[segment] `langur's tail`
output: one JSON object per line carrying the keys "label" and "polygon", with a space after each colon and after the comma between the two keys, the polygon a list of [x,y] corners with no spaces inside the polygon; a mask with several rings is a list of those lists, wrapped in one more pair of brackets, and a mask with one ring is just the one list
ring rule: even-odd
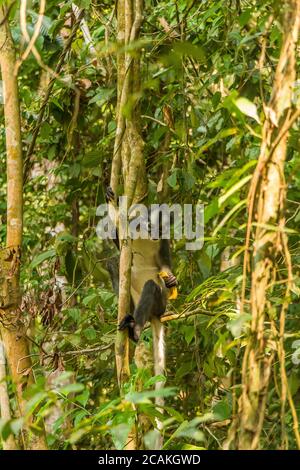
{"label": "langur's tail", "polygon": [[[153,340],[154,371],[155,375],[165,375],[165,353],[164,330],[164,325],[160,322],[159,318],[152,318],[151,323],[152,326]],[[160,411],[162,414],[163,410],[158,407],[164,407],[164,397],[158,395],[155,399],[155,403]],[[162,434],[157,438],[154,450],[161,450],[163,443]],[[164,381],[160,381],[155,383],[155,391],[161,390],[164,386]],[[158,419],[156,419],[157,426],[158,430],[162,430],[162,422]]]}

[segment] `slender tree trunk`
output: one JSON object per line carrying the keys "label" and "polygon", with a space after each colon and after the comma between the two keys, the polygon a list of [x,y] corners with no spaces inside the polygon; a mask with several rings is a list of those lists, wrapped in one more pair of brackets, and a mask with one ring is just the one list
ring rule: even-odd
{"label": "slender tree trunk", "polygon": [[[123,140],[125,132],[125,119],[123,115],[123,107],[128,97],[127,89],[128,87],[128,78],[125,84],[125,54],[122,52],[118,54],[117,68],[117,101],[116,118],[117,124],[113,158],[112,163],[110,184],[116,195],[118,195],[122,164],[122,156]],[[121,253],[120,255],[119,290],[118,323],[122,320],[128,310],[130,305],[130,301],[128,293],[130,290],[130,273],[131,251],[131,246],[127,242],[127,246],[124,242],[120,245]],[[130,376],[129,360],[129,342],[127,332],[117,332],[115,347],[115,351],[117,374],[119,386]],[[117,34],[118,45],[121,50],[125,45],[125,0],[118,0],[117,7],[117,20],[118,36]]]}
{"label": "slender tree trunk", "polygon": [[[124,185],[124,193],[127,198],[128,207],[142,196],[141,194],[146,192],[146,174],[143,153],[143,143],[140,133],[138,103],[132,98],[137,95],[139,84],[139,58],[133,58],[132,54],[125,50],[125,55],[122,51],[118,55],[118,63],[117,80],[118,88],[117,117],[116,115],[117,125],[110,184],[115,193],[118,194],[119,186],[122,177]],[[142,18],[143,0],[119,0],[117,6],[118,32],[118,42],[121,49],[138,40]],[[127,234],[120,238],[120,254],[118,324],[129,311],[130,307],[131,263],[132,258],[131,241]],[[115,348],[117,373],[118,381],[121,388],[123,383],[127,380],[130,374],[129,361],[129,342],[127,332],[117,332]],[[135,449],[137,441],[134,428],[128,438],[127,449]],[[131,111],[126,110],[127,116],[124,115],[124,110],[131,103]]]}
{"label": "slender tree trunk", "polygon": [[[298,111],[293,116],[291,111],[293,86],[295,81],[295,55],[298,36],[300,15],[300,2],[296,0],[286,0],[283,5],[283,38],[281,51],[275,75],[272,96],[266,108],[266,118],[263,128],[263,136],[259,160],[251,183],[249,195],[249,215],[246,247],[248,247],[254,220],[255,226],[253,248],[251,259],[251,284],[250,301],[252,316],[251,329],[244,355],[242,371],[242,393],[239,404],[239,417],[237,427],[237,448],[242,449],[255,449],[259,447],[259,440],[263,424],[271,369],[278,339],[274,319],[276,308],[272,303],[272,288],[275,282],[281,279],[279,270],[280,258],[285,260],[288,274],[290,270],[285,228],[284,207],[286,196],[286,186],[284,176],[284,167],[286,156],[288,131]],[[279,342],[282,346],[284,329],[282,317]],[[287,384],[284,367],[281,369],[285,389]],[[244,275],[248,264],[248,250],[246,249]],[[284,300],[284,309],[288,305],[288,291]],[[294,422],[296,438],[299,442],[299,433]]]}
{"label": "slender tree trunk", "polygon": [[[115,193],[117,195],[120,181],[122,157],[121,155],[122,145],[122,141],[125,130],[125,120],[123,114],[120,110],[122,107],[122,93],[125,77],[125,53],[119,51],[117,55],[117,101],[116,118],[117,124],[113,158],[112,163],[110,185]],[[117,0],[117,38],[118,48],[121,49],[125,46],[125,0]]]}
{"label": "slender tree trunk", "polygon": [[[4,109],[6,133],[7,171],[7,232],[5,256],[2,257],[2,270],[5,274],[2,278],[2,304],[1,308],[4,319],[1,332],[6,352],[9,367],[12,379],[16,387],[16,397],[20,416],[25,415],[25,408],[26,402],[22,394],[29,384],[33,382],[32,366],[30,358],[25,328],[22,319],[22,313],[19,307],[21,298],[19,282],[23,219],[23,171],[22,150],[20,117],[17,79],[14,75],[15,65],[15,51],[7,20],[0,28],[0,62],[4,93]],[[27,431],[25,443],[28,448],[37,449],[45,448],[44,437],[31,436]],[[5,16],[3,7],[0,7],[0,24]]]}
{"label": "slender tree trunk", "polygon": [[[123,176],[124,186],[124,193],[127,197],[128,207],[140,196],[136,194],[142,192],[141,185],[145,188],[145,166],[143,156],[143,142],[139,130],[139,118],[135,102],[129,115],[124,117],[124,108],[137,90],[138,83],[137,79],[138,59],[134,59],[127,50],[124,55],[122,51],[118,56],[118,81],[117,125],[110,184],[116,194],[121,176]],[[142,0],[119,0],[117,13],[118,23],[118,41],[120,48],[126,46],[138,39],[142,18]],[[124,239],[120,241],[121,245],[120,264],[119,305],[118,312],[118,322],[120,322],[129,310],[130,304],[131,243],[130,239],[125,235]],[[120,384],[129,377],[129,346],[127,333],[118,332],[116,340],[116,360],[118,380]]]}
{"label": "slender tree trunk", "polygon": [[[6,368],[6,363],[4,346],[1,340],[0,343],[0,416],[5,422],[11,419],[10,403],[9,398],[7,386],[6,375],[7,377]],[[7,439],[2,441],[3,450],[16,450],[17,448],[14,436],[10,435]]]}

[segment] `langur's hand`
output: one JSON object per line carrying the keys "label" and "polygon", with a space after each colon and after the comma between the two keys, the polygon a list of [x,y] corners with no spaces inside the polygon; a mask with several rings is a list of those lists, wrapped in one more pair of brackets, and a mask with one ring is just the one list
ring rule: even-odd
{"label": "langur's hand", "polygon": [[106,189],[105,198],[107,203],[112,202],[115,200],[115,196],[114,192],[110,186],[109,185]]}
{"label": "langur's hand", "polygon": [[176,276],[173,275],[173,273],[169,273],[168,275],[169,276],[164,279],[165,285],[168,288],[176,287],[178,283],[177,282]]}

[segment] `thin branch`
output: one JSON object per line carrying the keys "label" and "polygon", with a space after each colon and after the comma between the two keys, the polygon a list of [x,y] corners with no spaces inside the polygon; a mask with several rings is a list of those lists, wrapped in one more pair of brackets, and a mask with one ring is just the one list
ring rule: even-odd
{"label": "thin branch", "polygon": [[162,316],[160,317],[160,321],[163,323],[169,321],[187,318],[198,314],[201,315],[211,316],[212,317],[216,315],[217,314],[203,309],[196,309],[185,313],[181,313],[167,312]]}
{"label": "thin branch", "polygon": [[109,344],[108,345],[85,349],[77,350],[70,351],[64,352],[59,353],[60,356],[71,356],[88,354],[101,351],[104,351],[113,347],[114,346],[114,342]]}
{"label": "thin branch", "polygon": [[11,4],[9,5],[7,10],[5,14],[3,19],[2,19],[0,23],[0,27],[6,22],[10,14],[11,10],[14,5],[16,1],[17,0],[13,0]]}
{"label": "thin branch", "polygon": [[41,64],[41,59],[39,54],[35,47],[35,43],[38,38],[43,21],[46,4],[46,0],[41,0],[38,18],[31,40],[27,31],[26,22],[26,0],[21,0],[20,17],[20,22],[22,33],[25,39],[29,42],[27,47],[21,57],[16,61],[14,73],[16,77],[19,69],[21,65],[27,58],[31,51],[37,59],[38,63]]}

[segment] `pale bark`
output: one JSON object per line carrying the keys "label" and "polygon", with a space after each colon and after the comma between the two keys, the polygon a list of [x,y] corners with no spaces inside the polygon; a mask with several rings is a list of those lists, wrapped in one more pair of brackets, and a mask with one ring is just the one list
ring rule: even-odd
{"label": "pale bark", "polygon": [[[128,198],[128,208],[137,197],[137,189],[146,184],[143,154],[143,144],[138,125],[139,117],[134,115],[137,103],[133,103],[133,109],[129,116],[124,117],[124,108],[137,90],[138,83],[136,79],[136,71],[139,70],[137,60],[134,60],[130,53],[127,51],[118,53],[118,75],[117,82],[118,90],[117,94],[118,98],[116,115],[117,125],[110,184],[115,193],[118,194],[118,187],[122,177],[124,185],[124,193]],[[119,0],[117,9],[118,29],[118,42],[120,49],[139,38],[139,32],[142,20],[142,0]],[[118,322],[129,312],[130,302],[131,254],[131,240],[126,236],[120,242],[120,272]],[[129,377],[129,344],[127,334],[118,331],[116,341],[116,360],[118,381],[120,385]]]}
{"label": "pale bark", "polygon": [[[287,147],[288,130],[282,132],[291,116],[293,86],[295,82],[295,55],[299,29],[300,13],[300,4],[298,0],[286,0],[284,4],[283,31],[283,42],[274,80],[272,96],[266,110],[266,118],[263,128],[263,136],[259,160],[251,183],[249,197],[249,217],[246,248],[248,248],[252,229],[254,240],[253,245],[250,301],[252,317],[251,329],[244,355],[242,373],[242,393],[239,404],[239,423],[235,423],[237,436],[237,448],[242,449],[255,449],[259,447],[260,436],[263,424],[272,364],[276,349],[273,345],[277,342],[275,327],[273,320],[274,310],[270,296],[274,282],[281,278],[278,267],[280,255],[285,259],[288,268],[284,212],[284,206],[286,195],[286,186],[284,176],[284,169]],[[296,423],[294,427],[297,441],[299,437]],[[281,324],[280,333],[282,342],[284,329]],[[247,266],[248,249],[246,249],[245,261]],[[270,322],[274,327],[270,329],[266,322]],[[253,230],[253,220],[255,220],[255,230]]]}
{"label": "pale bark", "polygon": [[122,93],[125,77],[125,53],[120,51],[125,45],[125,5],[124,0],[118,0],[117,5],[117,42],[119,50],[117,56],[117,100],[116,119],[117,123],[113,157],[112,162],[110,185],[115,193],[116,195],[118,192],[118,188],[120,180],[121,168],[121,153],[122,141],[125,129],[125,121],[123,114],[120,110],[122,107]]}
{"label": "pale bark", "polygon": [[[115,193],[119,195],[119,186],[122,177],[124,188],[124,193],[127,197],[128,207],[140,198],[141,194],[146,192],[146,174],[143,153],[143,143],[140,133],[140,114],[137,108],[138,103],[133,101],[133,97],[137,95],[139,84],[139,58],[135,59],[126,49],[124,53],[119,51],[118,58],[118,75],[117,82],[118,90],[117,94],[118,98],[116,117],[117,125],[110,184]],[[138,39],[142,20],[142,10],[143,4],[142,0],[119,0],[117,6],[118,32],[118,43],[120,50]],[[130,310],[131,262],[132,258],[131,242],[127,234],[120,241],[120,254],[118,324]],[[127,333],[117,332],[115,347],[117,374],[119,384],[121,388],[123,383],[128,379],[130,373],[129,362],[129,342]],[[128,438],[126,449],[135,449],[137,445],[137,436],[134,428]],[[124,113],[125,108],[131,101],[132,108],[130,113],[126,108],[126,117]]]}
{"label": "pale bark", "polygon": [[[4,346],[1,340],[0,343],[0,416],[5,422],[11,419],[10,403],[9,398],[7,384],[7,379],[5,353]],[[13,435],[10,435],[7,439],[2,441],[3,450],[16,450],[17,448],[15,440]]]}
{"label": "pale bark", "polygon": [[[22,393],[33,380],[32,368],[24,324],[22,320],[22,314],[19,307],[21,298],[19,281],[23,220],[23,167],[20,117],[17,79],[14,74],[15,60],[15,51],[8,23],[4,22],[0,28],[0,62],[4,93],[4,107],[6,138],[7,170],[7,222],[6,251],[5,255],[2,259],[2,268],[4,275],[1,280],[2,300],[1,310],[4,318],[1,331],[12,379],[16,387],[16,397],[20,415],[25,415],[25,408],[26,402]],[[28,431],[26,438],[28,448],[41,449],[45,448],[44,438],[33,436]],[[0,24],[4,17],[4,9],[0,8]]]}

